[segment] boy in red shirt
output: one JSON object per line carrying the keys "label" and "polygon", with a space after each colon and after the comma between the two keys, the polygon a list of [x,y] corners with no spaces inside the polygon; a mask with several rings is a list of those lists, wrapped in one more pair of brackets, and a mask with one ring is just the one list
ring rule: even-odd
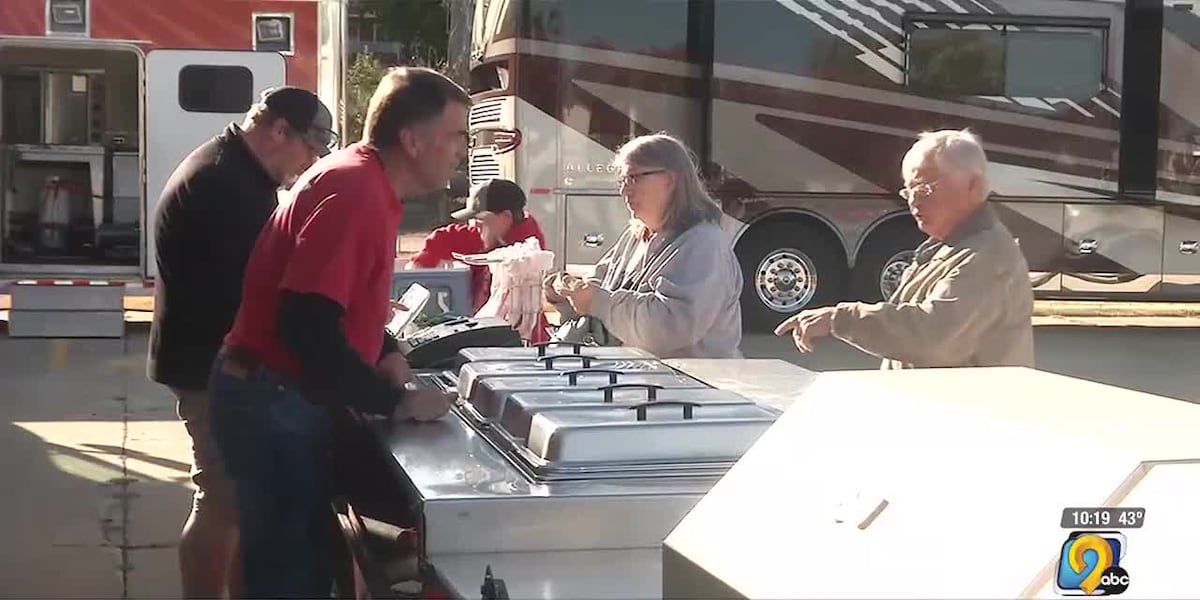
{"label": "boy in red shirt", "polygon": [[[455,219],[467,223],[456,223],[434,230],[425,240],[423,248],[407,262],[406,268],[438,268],[454,260],[453,253],[468,255],[482,253],[535,237],[542,248],[546,248],[545,238],[535,218],[526,211],[526,196],[519,186],[510,180],[494,179],[473,189],[467,207],[452,214]],[[473,314],[486,304],[490,297],[491,287],[491,274],[488,266],[470,266],[470,278]],[[548,341],[547,322],[543,314],[530,341],[534,343]]]}

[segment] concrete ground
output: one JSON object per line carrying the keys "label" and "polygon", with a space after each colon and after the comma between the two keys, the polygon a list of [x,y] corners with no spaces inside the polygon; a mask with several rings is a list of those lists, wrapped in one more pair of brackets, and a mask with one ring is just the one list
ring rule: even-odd
{"label": "concrete ground", "polygon": [[178,531],[190,502],[188,445],[167,392],[144,378],[145,335],[126,340],[0,340],[0,453],[6,485],[0,504],[0,530],[6,533],[0,548],[0,595],[15,598],[179,598],[176,546]]}
{"label": "concrete ground", "polygon": [[[190,502],[188,442],[168,392],[144,378],[145,330],[141,328],[124,340],[20,340],[0,338],[0,458],[6,485],[0,500],[0,530],[6,533],[0,544],[0,598],[167,598],[179,596],[175,543]],[[1036,330],[1039,368],[1200,403],[1200,331],[1192,321],[1192,328],[1043,325]],[[839,342],[826,339],[812,355],[798,355],[787,338],[748,336],[743,349],[750,357],[780,357],[817,370],[876,368],[877,361]]]}

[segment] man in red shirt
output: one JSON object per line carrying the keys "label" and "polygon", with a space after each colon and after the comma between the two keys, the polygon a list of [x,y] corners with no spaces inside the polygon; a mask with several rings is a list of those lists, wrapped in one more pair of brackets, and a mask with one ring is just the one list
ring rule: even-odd
{"label": "man in red shirt", "polygon": [[[544,250],[546,243],[542,230],[534,217],[526,211],[526,195],[516,183],[503,179],[494,179],[474,188],[466,207],[452,214],[456,220],[468,222],[448,225],[433,231],[425,240],[421,251],[412,257],[406,265],[407,269],[441,267],[452,261],[454,252],[465,255],[482,253],[534,237]],[[491,290],[491,272],[487,266],[474,265],[469,268],[472,299],[472,313],[477,311],[489,301]],[[543,315],[540,325],[534,331],[532,342],[548,341],[547,323]]]}
{"label": "man in red shirt", "polygon": [[439,419],[450,408],[450,395],[406,386],[409,372],[395,341],[383,331],[390,314],[390,288],[403,198],[443,188],[466,151],[467,94],[445,76],[427,69],[399,68],[386,73],[369,104],[362,141],[321,159],[299,179],[294,198],[280,203],[260,235],[247,265],[240,308],[210,377],[214,435],[237,489],[244,588],[250,598],[328,598],[332,579],[329,540],[333,411],[348,406],[365,412],[419,420]]}

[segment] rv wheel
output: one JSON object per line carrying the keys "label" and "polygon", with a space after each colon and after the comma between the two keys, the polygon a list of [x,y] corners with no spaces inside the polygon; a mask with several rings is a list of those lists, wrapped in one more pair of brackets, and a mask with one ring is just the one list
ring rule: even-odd
{"label": "rv wheel", "polygon": [[801,310],[828,305],[839,300],[845,277],[845,260],[828,233],[804,222],[791,220],[774,222],[754,227],[743,235],[736,248],[744,279],[741,303],[744,329],[748,332],[770,332],[783,320]]}
{"label": "rv wheel", "polygon": [[880,226],[868,239],[860,250],[852,275],[852,294],[855,299],[866,302],[878,302],[890,297],[893,291],[897,288],[903,272],[911,262],[916,248],[925,238],[910,220],[896,220]]}

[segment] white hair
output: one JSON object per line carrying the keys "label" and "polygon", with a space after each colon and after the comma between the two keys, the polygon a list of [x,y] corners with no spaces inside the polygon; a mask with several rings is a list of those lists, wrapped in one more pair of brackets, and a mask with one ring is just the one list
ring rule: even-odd
{"label": "white hair", "polygon": [[905,179],[910,179],[926,159],[932,155],[940,169],[980,176],[983,180],[983,187],[985,198],[990,189],[988,184],[987,171],[988,161],[981,142],[976,135],[966,128],[962,130],[942,130],[921,133],[916,141],[904,156],[902,163],[902,174]]}

